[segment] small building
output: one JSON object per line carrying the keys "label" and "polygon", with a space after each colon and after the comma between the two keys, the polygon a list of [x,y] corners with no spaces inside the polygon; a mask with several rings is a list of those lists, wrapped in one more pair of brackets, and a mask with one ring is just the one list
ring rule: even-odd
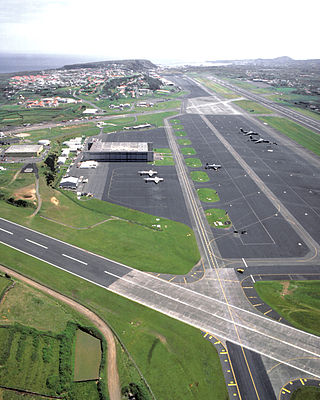
{"label": "small building", "polygon": [[89,160],[87,161],[85,161],[80,164],[80,169],[93,169],[97,168],[98,164],[98,162],[97,161]]}
{"label": "small building", "polygon": [[63,188],[64,189],[69,189],[74,190],[76,189],[78,184],[79,178],[70,176],[71,177],[63,177],[60,182],[59,187]]}
{"label": "small building", "polygon": [[154,160],[154,156],[153,147],[152,143],[142,142],[108,142],[97,141],[88,144],[88,151],[84,152],[83,161],[92,160],[110,162],[151,162]]}
{"label": "small building", "polygon": [[61,157],[58,157],[57,161],[57,165],[61,165],[65,164],[65,163],[67,159],[67,157],[59,156]]}
{"label": "small building", "polygon": [[90,109],[89,108],[85,110],[84,109],[83,114],[96,114],[98,111],[98,109],[92,109],[94,108]]}
{"label": "small building", "polygon": [[70,151],[70,149],[68,148],[64,148],[63,150],[62,148],[61,156],[64,157],[69,157]]}
{"label": "small building", "polygon": [[44,146],[40,145],[11,145],[5,152],[6,157],[38,157],[42,151]]}
{"label": "small building", "polygon": [[42,139],[38,141],[38,145],[49,146],[51,142],[51,141],[46,139]]}

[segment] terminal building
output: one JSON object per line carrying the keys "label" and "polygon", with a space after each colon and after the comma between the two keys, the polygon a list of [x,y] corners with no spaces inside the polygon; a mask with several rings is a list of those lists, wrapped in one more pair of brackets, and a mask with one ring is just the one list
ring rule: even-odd
{"label": "terminal building", "polygon": [[26,157],[38,157],[42,151],[44,146],[40,145],[11,145],[5,152],[5,156],[8,157],[21,157],[19,158]]}
{"label": "terminal building", "polygon": [[152,162],[154,159],[153,144],[145,142],[108,142],[96,141],[88,144],[88,150],[84,152],[83,161],[89,160],[109,162]]}

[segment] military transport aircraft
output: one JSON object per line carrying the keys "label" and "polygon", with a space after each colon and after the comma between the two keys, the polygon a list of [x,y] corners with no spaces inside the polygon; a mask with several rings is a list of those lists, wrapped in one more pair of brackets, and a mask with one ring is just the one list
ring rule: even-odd
{"label": "military transport aircraft", "polygon": [[139,176],[145,175],[149,175],[149,177],[151,177],[155,175],[157,175],[158,172],[153,170],[144,171],[143,169],[143,171],[139,171],[137,172],[141,175]]}
{"label": "military transport aircraft", "polygon": [[217,170],[222,167],[221,166],[221,165],[216,164],[212,164],[206,163],[205,168],[206,169],[212,169]]}
{"label": "military transport aircraft", "polygon": [[144,177],[145,183],[152,182],[156,183],[154,184],[159,184],[157,183],[164,181],[164,178],[162,178],[155,176],[157,177],[153,177],[145,178]]}

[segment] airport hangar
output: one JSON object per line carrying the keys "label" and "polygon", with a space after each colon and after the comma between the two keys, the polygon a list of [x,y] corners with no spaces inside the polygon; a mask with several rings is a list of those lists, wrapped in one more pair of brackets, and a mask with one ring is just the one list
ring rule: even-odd
{"label": "airport hangar", "polygon": [[88,150],[84,152],[83,161],[92,160],[96,161],[113,162],[152,162],[154,159],[153,144],[146,142],[102,142],[101,140],[88,143]]}
{"label": "airport hangar", "polygon": [[43,149],[43,145],[12,145],[5,151],[5,155],[8,157],[35,157],[39,156]]}

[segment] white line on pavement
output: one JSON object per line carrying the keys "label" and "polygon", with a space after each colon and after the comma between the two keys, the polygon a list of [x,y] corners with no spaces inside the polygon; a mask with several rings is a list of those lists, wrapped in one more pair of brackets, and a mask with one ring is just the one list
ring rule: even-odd
{"label": "white line on pavement", "polygon": [[248,268],[248,266],[244,258],[242,258],[242,260],[246,268]]}
{"label": "white line on pavement", "polygon": [[9,234],[13,235],[13,233],[2,228],[0,228],[0,230],[1,230]]}
{"label": "white line on pavement", "polygon": [[253,283],[255,283],[255,281],[252,275],[249,276],[252,278]]}
{"label": "white line on pavement", "polygon": [[86,262],[79,260],[68,255],[64,254],[62,254],[63,256],[78,262],[84,264],[84,265],[88,265]]}
{"label": "white line on pavement", "polygon": [[41,244],[26,238],[25,240],[31,243],[46,249],[47,249],[49,248]]}

